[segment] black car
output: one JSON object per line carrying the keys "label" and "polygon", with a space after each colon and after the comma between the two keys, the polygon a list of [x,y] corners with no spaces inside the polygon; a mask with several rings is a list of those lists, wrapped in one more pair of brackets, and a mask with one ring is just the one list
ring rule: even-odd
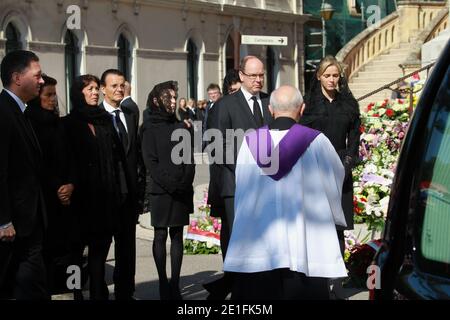
{"label": "black car", "polygon": [[418,105],[415,111],[402,147],[392,188],[387,218],[381,246],[376,255],[374,265],[379,267],[379,283],[370,295],[371,299],[379,300],[402,299],[450,299],[450,42],[449,40],[426,83]]}

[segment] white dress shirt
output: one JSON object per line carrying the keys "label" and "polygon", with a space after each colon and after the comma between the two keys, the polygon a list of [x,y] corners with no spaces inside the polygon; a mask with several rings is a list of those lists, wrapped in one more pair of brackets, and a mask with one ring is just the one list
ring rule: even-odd
{"label": "white dress shirt", "polygon": [[120,111],[119,117],[123,124],[128,134],[128,130],[126,120],[123,112],[119,106],[119,108],[115,108],[109,104],[104,100],[103,103],[105,110],[110,113],[113,117],[114,121],[114,124],[116,128],[116,130],[118,130],[117,125],[115,122],[115,111],[118,110]]}
{"label": "white dress shirt", "polygon": [[264,113],[262,107],[262,101],[261,101],[259,93],[255,95],[250,94],[244,87],[241,87],[241,90],[244,95],[245,98],[252,114],[253,114],[253,106],[254,102],[252,99],[253,96],[255,96],[257,99],[258,104],[261,111],[261,116],[262,114],[264,118]]}

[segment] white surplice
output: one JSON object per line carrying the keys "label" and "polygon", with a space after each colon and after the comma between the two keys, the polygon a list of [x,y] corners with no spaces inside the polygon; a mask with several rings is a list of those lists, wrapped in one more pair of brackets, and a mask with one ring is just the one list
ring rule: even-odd
{"label": "white surplice", "polygon": [[[341,254],[335,224],[346,226],[341,204],[342,186],[345,172],[342,163],[330,142],[323,134],[319,134],[295,164],[290,172],[278,181],[264,175],[258,166],[247,144],[244,140],[239,151],[236,168],[235,219],[224,265],[224,271],[249,273],[285,268],[313,277],[326,277],[331,278],[348,276]],[[288,131],[270,130],[275,147]]]}

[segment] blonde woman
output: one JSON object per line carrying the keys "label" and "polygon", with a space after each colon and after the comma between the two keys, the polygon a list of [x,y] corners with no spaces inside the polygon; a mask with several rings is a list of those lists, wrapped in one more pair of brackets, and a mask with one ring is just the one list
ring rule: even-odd
{"label": "blonde woman", "polygon": [[340,241],[342,255],[345,249],[344,238],[344,229],[353,229],[353,187],[351,170],[358,161],[358,156],[360,136],[360,116],[358,103],[349,89],[346,79],[344,78],[342,66],[333,56],[326,56],[320,63],[318,68],[313,78],[309,93],[305,100],[305,111],[299,123],[320,131],[330,140],[341,159],[344,165],[346,173],[343,188],[342,205],[346,220],[347,228],[337,227],[338,236]]}

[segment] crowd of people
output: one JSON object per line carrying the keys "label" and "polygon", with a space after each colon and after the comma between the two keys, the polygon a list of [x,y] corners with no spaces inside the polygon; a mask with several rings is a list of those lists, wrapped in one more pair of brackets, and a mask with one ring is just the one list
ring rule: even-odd
{"label": "crowd of people", "polygon": [[[177,142],[171,139],[174,130],[183,129],[192,137],[197,121],[204,133],[201,146],[190,145],[190,150],[202,151],[215,140],[206,133],[210,128],[222,132],[224,159],[234,159],[230,162],[211,163],[208,202],[211,206],[211,215],[223,219],[220,237],[225,276],[204,286],[210,300],[224,300],[231,292],[231,299],[329,299],[328,278],[345,277],[343,230],[353,227],[351,169],[357,163],[360,123],[359,108],[346,83],[341,65],[334,57],[326,56],[318,67],[309,93],[304,100],[298,89],[288,85],[281,86],[269,95],[263,92],[265,69],[263,62],[256,56],[244,56],[239,69],[228,71],[221,86],[211,83],[207,88],[208,100],[178,99],[178,83],[172,80],[156,84],[149,93],[141,125],[139,108],[131,97],[131,87],[123,73],[116,69],[105,70],[100,78],[90,74],[75,77],[70,90],[71,109],[68,115],[60,117],[57,102],[55,79],[42,73],[38,57],[30,51],[17,50],[6,54],[1,63],[1,78],[4,88],[0,95],[0,284],[0,297],[18,299],[48,299],[65,281],[58,278],[61,257],[67,260],[62,264],[80,266],[82,284],[89,280],[89,299],[106,300],[110,296],[105,280],[106,259],[113,240],[115,260],[113,279],[115,300],[132,300],[135,288],[136,253],[136,225],[140,214],[149,209],[154,230],[153,255],[158,274],[160,298],[166,300],[182,300],[179,282],[183,256],[183,227],[189,224],[189,216],[193,211],[193,184],[195,169],[192,152],[181,164],[170,157]],[[170,235],[171,277],[166,272],[166,243]],[[230,130],[243,130],[247,132],[243,141],[226,134]],[[82,288],[74,288],[74,300],[84,300]],[[87,268],[84,260],[87,247]],[[275,172],[268,169],[276,164]],[[99,104],[101,91],[104,100]]]}

